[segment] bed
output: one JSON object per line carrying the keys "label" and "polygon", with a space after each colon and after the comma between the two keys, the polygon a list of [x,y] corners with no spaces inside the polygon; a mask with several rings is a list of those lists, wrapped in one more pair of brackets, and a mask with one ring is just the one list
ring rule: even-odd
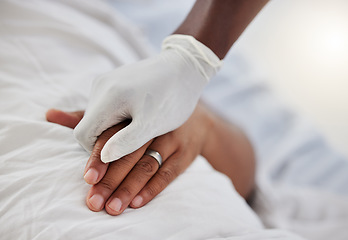
{"label": "bed", "polygon": [[[237,50],[230,53],[221,72],[212,80],[203,95],[203,100],[229,121],[233,121],[242,127],[253,143],[258,160],[257,187],[250,207],[236,192],[228,178],[214,170],[202,157],[198,157],[190,167],[149,204],[140,209],[127,209],[121,216],[113,217],[103,212],[91,212],[85,205],[84,199],[89,187],[81,177],[88,155],[74,139],[71,129],[47,122],[44,115],[48,108],[55,108],[70,111],[86,108],[92,80],[97,76],[118,66],[139,60],[157,52],[151,46],[151,42],[155,45],[177,19],[184,15],[192,1],[178,1],[173,8],[168,8],[169,1],[116,1],[112,2],[72,1],[20,1],[6,0],[0,2],[0,165],[0,233],[1,239],[239,239],[348,239],[348,161],[328,145],[318,131],[274,96],[261,76],[252,69]],[[158,22],[156,28],[150,29],[156,18],[164,20]],[[142,31],[131,21],[141,23]]]}

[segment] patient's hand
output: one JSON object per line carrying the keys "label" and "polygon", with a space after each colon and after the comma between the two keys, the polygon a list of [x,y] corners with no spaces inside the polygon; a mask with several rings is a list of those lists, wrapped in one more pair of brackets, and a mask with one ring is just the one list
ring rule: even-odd
{"label": "patient's hand", "polygon": [[[210,116],[202,106],[198,106],[190,118],[180,128],[151,140],[134,152],[125,156],[118,160],[108,164],[104,164],[100,158],[100,152],[107,140],[117,132],[129,124],[129,122],[123,122],[104,131],[98,138],[86,166],[84,178],[86,182],[93,185],[87,195],[86,204],[93,211],[100,211],[105,207],[106,211],[111,215],[118,215],[124,211],[128,206],[135,208],[142,207],[150,201],[165,188],[172,181],[189,166],[194,159],[200,154],[205,146],[206,139],[209,139],[209,135],[212,123]],[[76,126],[83,116],[83,111],[71,113],[68,113],[52,109],[47,112],[46,116],[48,121],[56,123],[72,128]],[[147,148],[159,152],[163,159],[163,164],[161,168],[156,160],[150,156],[144,154]]]}

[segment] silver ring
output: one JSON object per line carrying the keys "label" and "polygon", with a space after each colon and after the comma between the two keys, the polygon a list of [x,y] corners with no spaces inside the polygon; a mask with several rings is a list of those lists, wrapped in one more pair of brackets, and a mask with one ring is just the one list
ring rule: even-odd
{"label": "silver ring", "polygon": [[147,149],[144,155],[148,155],[152,157],[158,162],[159,166],[160,168],[162,164],[162,158],[159,152],[149,149]]}

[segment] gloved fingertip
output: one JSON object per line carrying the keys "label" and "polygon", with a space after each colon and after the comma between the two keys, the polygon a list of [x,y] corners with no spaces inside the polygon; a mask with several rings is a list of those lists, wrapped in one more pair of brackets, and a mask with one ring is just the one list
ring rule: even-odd
{"label": "gloved fingertip", "polygon": [[138,125],[133,122],[118,132],[109,139],[105,144],[101,152],[101,158],[102,162],[106,163],[118,160],[123,157],[133,152],[139,148],[148,141],[142,141],[142,139],[137,138]]}
{"label": "gloved fingertip", "polygon": [[118,160],[118,159],[122,157],[123,156],[118,156],[120,155],[114,152],[116,151],[109,151],[111,150],[110,147],[105,145],[102,150],[101,153],[101,160],[103,163],[107,163]]}
{"label": "gloved fingertip", "polygon": [[73,133],[73,134],[75,138],[86,151],[90,153],[92,152],[94,145],[97,139],[96,137],[89,137],[94,135],[90,133],[81,125],[81,122],[74,128]]}
{"label": "gloved fingertip", "polygon": [[103,156],[102,155],[101,160],[103,163],[108,163],[113,161],[112,158],[111,158],[108,156]]}

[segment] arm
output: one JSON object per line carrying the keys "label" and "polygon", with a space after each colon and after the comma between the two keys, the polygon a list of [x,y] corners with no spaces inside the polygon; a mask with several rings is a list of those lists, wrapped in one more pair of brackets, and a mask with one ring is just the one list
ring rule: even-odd
{"label": "arm", "polygon": [[224,57],[229,49],[249,23],[266,3],[266,0],[198,0],[189,15],[175,33],[164,40],[161,53],[153,57],[127,66],[123,66],[103,75],[94,81],[90,101],[85,115],[74,131],[75,136],[80,143],[87,151],[91,152],[98,136],[107,129],[127,119],[132,119],[130,124],[110,138],[103,148],[101,154],[103,162],[112,162],[138,149],[151,139],[174,130],[183,124],[190,116],[194,110],[203,89],[213,75],[217,72],[221,65],[220,59]]}
{"label": "arm", "polygon": [[211,120],[211,126],[201,153],[216,170],[228,176],[232,181],[237,192],[247,200],[250,195],[254,187],[255,168],[256,168],[254,152],[250,142],[246,136],[240,128],[233,124],[225,121],[225,120],[208,110],[206,110],[206,114]]}
{"label": "arm", "polygon": [[234,43],[253,19],[268,1],[269,0],[197,0],[190,13],[184,21],[174,33],[175,34],[181,34],[190,35],[208,47],[222,60]]}

